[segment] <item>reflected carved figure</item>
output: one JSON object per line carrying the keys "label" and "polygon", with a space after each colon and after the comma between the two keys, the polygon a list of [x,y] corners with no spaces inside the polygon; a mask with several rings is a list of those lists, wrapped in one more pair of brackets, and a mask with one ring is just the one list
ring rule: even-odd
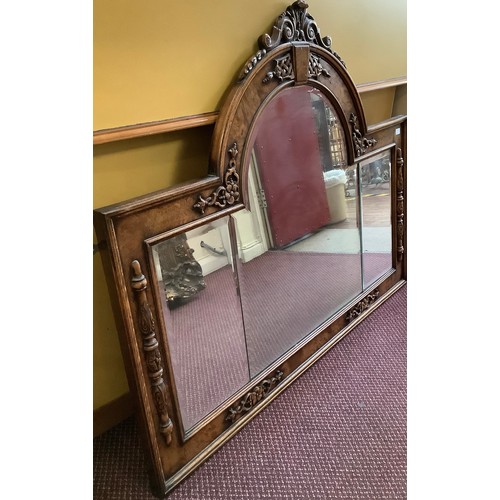
{"label": "reflected carved figure", "polygon": [[169,307],[174,307],[184,303],[206,287],[202,269],[200,265],[193,256],[194,250],[189,247],[185,233],[181,234],[162,243],[158,252],[166,298]]}

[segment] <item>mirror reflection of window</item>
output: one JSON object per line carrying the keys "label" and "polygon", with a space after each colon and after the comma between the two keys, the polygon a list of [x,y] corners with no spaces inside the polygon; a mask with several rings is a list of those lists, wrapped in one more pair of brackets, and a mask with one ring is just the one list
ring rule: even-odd
{"label": "mirror reflection of window", "polygon": [[310,92],[311,102],[315,117],[316,125],[316,132],[318,136],[319,147],[323,171],[327,172],[334,169],[342,169],[346,168],[347,164],[345,157],[346,146],[345,145],[344,133],[339,123],[338,116],[329,103],[317,92]]}
{"label": "mirror reflection of window", "polygon": [[363,277],[364,287],[368,286],[379,278],[392,268],[392,235],[391,212],[391,156],[390,151],[386,151],[364,161],[359,164],[361,179],[362,232],[363,262]]}

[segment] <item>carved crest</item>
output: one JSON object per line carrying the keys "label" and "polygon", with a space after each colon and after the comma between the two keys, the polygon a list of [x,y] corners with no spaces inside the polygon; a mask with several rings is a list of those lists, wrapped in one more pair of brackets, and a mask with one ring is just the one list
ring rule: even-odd
{"label": "carved crest", "polygon": [[319,28],[314,19],[307,11],[308,5],[304,0],[297,0],[290,6],[277,18],[273,27],[273,31],[271,35],[267,34],[262,35],[259,40],[259,46],[269,51],[281,44],[294,41],[304,41],[318,45],[330,51],[332,41],[330,37],[321,37]]}
{"label": "carved crest", "polygon": [[239,200],[240,196],[239,187],[239,175],[236,170],[236,158],[239,153],[236,142],[228,151],[230,158],[229,163],[224,178],[224,185],[219,186],[211,195],[204,199],[201,194],[198,197],[198,202],[193,205],[193,209],[199,209],[203,215],[207,206],[216,206],[222,208],[235,203]]}
{"label": "carved crest", "polygon": [[243,80],[255,67],[259,61],[263,58],[266,53],[285,43],[300,41],[317,45],[331,52],[345,68],[347,66],[338,54],[331,49],[332,41],[330,36],[321,37],[319,28],[313,17],[307,12],[308,4],[303,0],[297,0],[284,11],[275,21],[271,35],[265,33],[258,39],[259,51],[247,61],[239,76],[239,81]]}

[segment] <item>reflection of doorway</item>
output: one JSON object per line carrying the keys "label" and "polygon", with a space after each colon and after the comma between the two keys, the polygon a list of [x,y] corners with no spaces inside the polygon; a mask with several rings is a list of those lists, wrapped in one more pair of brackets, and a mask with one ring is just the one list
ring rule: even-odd
{"label": "reflection of doorway", "polygon": [[282,92],[268,104],[260,118],[254,148],[260,182],[265,193],[265,212],[273,248],[281,248],[319,229],[329,223],[330,216],[324,181],[315,116],[311,101],[311,93],[315,90],[306,86],[292,88]]}
{"label": "reflection of doorway", "polygon": [[272,248],[272,244],[271,229],[267,215],[267,200],[264,188],[263,188],[255,155],[255,150],[252,151],[251,161],[249,173],[249,180],[253,197],[254,207],[255,205],[256,220],[262,239],[265,241],[266,249]]}

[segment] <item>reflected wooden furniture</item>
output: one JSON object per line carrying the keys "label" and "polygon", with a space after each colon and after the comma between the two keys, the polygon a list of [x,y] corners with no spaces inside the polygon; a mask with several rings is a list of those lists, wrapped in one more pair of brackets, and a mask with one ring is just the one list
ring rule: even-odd
{"label": "reflected wooden furniture", "polygon": [[[276,19],[272,32],[259,37],[259,50],[248,59],[226,96],[215,125],[210,160],[210,175],[198,180],[93,211],[94,222],[111,296],[129,383],[134,399],[141,432],[150,467],[151,486],[157,496],[164,496],[270,403],[282,391],[347,334],[372,311],[406,282],[406,116],[398,116],[367,129],[360,97],[341,57],[331,48],[331,38],[321,36],[317,23],[308,12],[306,3],[299,0],[292,4]],[[269,103],[281,93],[303,85],[321,94],[335,112],[346,141],[342,157],[347,165],[359,170],[360,163],[374,155],[385,153],[390,157],[390,228],[391,264],[384,274],[361,290],[355,298],[339,305],[332,305],[331,316],[311,330],[303,332],[303,338],[241,386],[217,407],[207,409],[206,415],[193,426],[184,429],[181,400],[176,383],[176,368],[173,363],[171,339],[165,320],[164,296],[158,286],[162,281],[168,302],[183,302],[202,293],[211,293],[183,235],[227,217],[232,246],[236,248],[237,235],[232,217],[251,210],[251,160],[258,120]],[[177,269],[159,277],[152,250],[159,241],[172,243],[162,258],[161,269]],[[305,206],[311,201],[298,195],[292,202]],[[236,251],[231,253],[233,271],[238,269]],[[220,320],[225,321],[224,308],[220,306]],[[241,293],[241,284],[236,279],[235,290]]]}

